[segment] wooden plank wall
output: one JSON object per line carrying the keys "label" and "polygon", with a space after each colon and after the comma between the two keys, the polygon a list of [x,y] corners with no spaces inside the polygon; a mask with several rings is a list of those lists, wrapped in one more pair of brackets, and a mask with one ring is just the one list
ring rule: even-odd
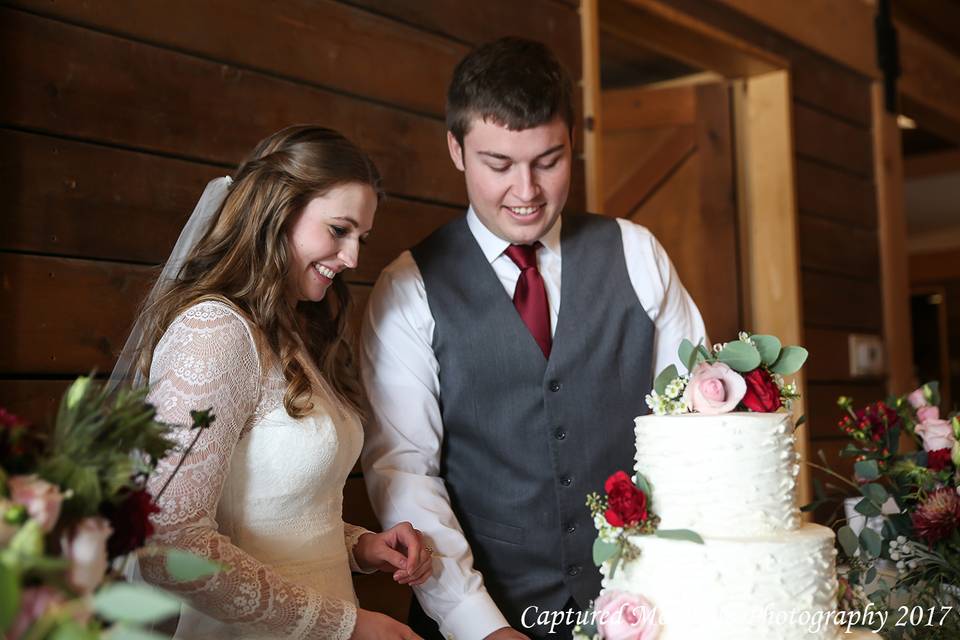
{"label": "wooden plank wall", "polygon": [[[0,404],[40,423],[53,414],[56,398],[75,374],[110,371],[138,302],[208,180],[231,171],[258,139],[289,124],[314,121],[340,130],[372,154],[383,173],[389,198],[378,213],[375,231],[350,282],[361,303],[380,270],[401,251],[461,212],[466,201],[462,178],[447,159],[443,115],[445,89],[455,63],[476,43],[511,33],[547,41],[577,80],[580,76],[580,23],[575,0],[461,2],[457,0],[278,0],[267,7],[256,0],[149,0],[122,4],[107,0],[17,0],[0,7],[0,53],[6,70],[5,97],[0,102],[0,182],[6,195],[0,234]],[[363,605],[404,617],[410,591],[392,587],[389,579],[363,576],[356,581]],[[358,472],[345,489],[347,520],[376,528]],[[570,207],[584,206],[582,162],[577,164]]]}

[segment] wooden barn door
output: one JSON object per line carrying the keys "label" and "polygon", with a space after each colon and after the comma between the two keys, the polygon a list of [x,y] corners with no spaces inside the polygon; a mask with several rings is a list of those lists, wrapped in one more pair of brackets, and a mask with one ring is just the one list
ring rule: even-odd
{"label": "wooden barn door", "polygon": [[602,128],[604,214],[626,218],[648,227],[667,250],[683,282],[701,310],[711,341],[730,341],[742,327],[740,271],[738,261],[738,236],[735,195],[736,191],[730,109],[730,90],[724,82],[703,84],[606,90],[602,92]]}

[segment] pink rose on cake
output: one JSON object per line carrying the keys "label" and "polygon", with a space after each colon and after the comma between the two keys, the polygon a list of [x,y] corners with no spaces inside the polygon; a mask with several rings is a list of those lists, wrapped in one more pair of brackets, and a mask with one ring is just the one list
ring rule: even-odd
{"label": "pink rose on cake", "polygon": [[710,363],[702,362],[694,368],[689,382],[684,393],[684,400],[692,411],[707,415],[717,415],[733,411],[746,394],[746,384],[742,376],[723,363]]}
{"label": "pink rose on cake", "polygon": [[621,591],[611,591],[601,595],[595,602],[597,628],[603,640],[653,640],[659,636],[660,628],[655,607],[647,600],[641,596]]}

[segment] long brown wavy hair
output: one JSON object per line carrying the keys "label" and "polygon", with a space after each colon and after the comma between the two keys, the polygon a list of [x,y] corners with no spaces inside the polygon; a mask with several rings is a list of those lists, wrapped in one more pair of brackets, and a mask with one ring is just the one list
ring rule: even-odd
{"label": "long brown wavy hair", "polygon": [[[290,302],[288,229],[295,218],[311,200],[342,184],[356,183],[371,186],[380,201],[383,196],[379,173],[369,156],[336,131],[312,125],[299,125],[286,128],[261,141],[237,170],[226,197],[205,234],[188,255],[174,283],[160,298],[140,311],[145,321],[144,339],[138,362],[142,375],[148,375],[154,349],[173,319],[188,307],[204,299],[220,299],[232,304],[252,322],[260,349],[262,362],[275,357],[287,383],[283,406],[293,417],[301,417],[312,411],[311,393],[326,392],[334,402],[362,416],[364,403],[357,363],[347,323],[351,302],[348,287],[338,275],[320,302]],[[305,363],[297,356],[305,351],[323,378],[318,382],[329,389],[315,389]]]}

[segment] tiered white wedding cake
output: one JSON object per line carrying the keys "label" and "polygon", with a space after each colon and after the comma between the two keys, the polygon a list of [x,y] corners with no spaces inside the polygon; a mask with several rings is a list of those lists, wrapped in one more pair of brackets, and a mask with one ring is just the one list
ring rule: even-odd
{"label": "tiered white wedding cake", "polygon": [[850,616],[837,610],[836,540],[831,528],[802,522],[797,500],[797,483],[801,462],[795,446],[794,422],[789,409],[798,392],[781,377],[797,372],[808,356],[802,347],[783,347],[776,337],[741,333],[737,341],[715,346],[712,351],[684,340],[678,356],[690,371],[682,376],[673,365],[658,376],[647,402],[655,414],[636,419],[635,476],[619,472],[607,479],[606,496],[590,495],[587,500],[600,533],[593,552],[604,576],[593,619],[580,626],[576,636],[607,640],[774,640],[879,637],[867,631],[847,633]]}
{"label": "tiered white wedding cake", "polygon": [[703,537],[703,545],[642,534],[629,539],[641,551],[638,558],[620,563],[613,576],[605,575],[603,588],[641,594],[653,605],[663,624],[659,640],[835,638],[838,633],[829,616],[836,608],[837,582],[835,571],[834,533],[828,527],[801,523],[795,489],[800,467],[789,413],[730,413],[719,415],[644,416],[636,420],[636,471],[646,477],[652,490],[651,510],[660,516],[660,529],[691,529]]}

